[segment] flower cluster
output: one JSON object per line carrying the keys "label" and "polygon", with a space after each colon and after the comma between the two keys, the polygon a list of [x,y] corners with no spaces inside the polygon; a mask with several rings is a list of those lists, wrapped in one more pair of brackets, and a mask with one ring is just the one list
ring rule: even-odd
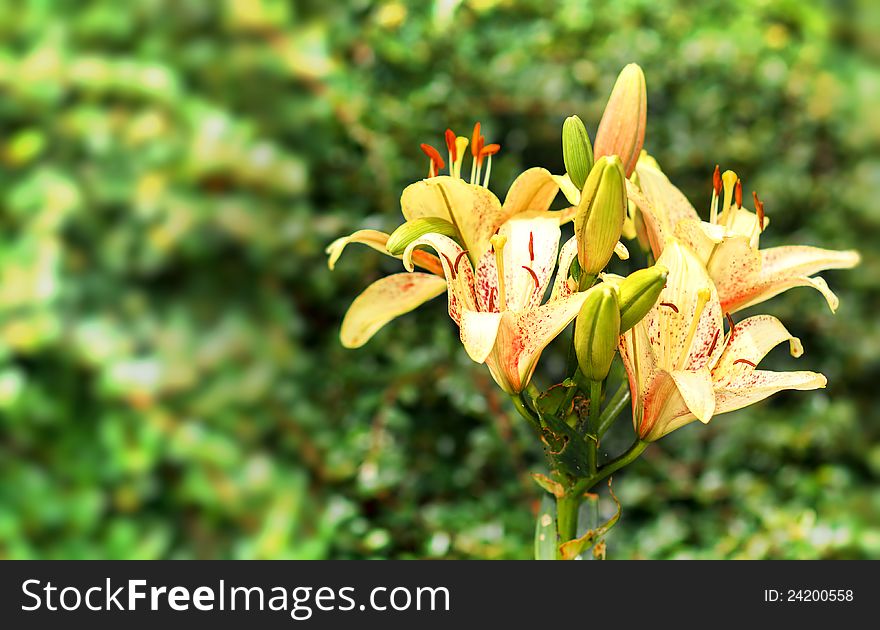
{"label": "flower cluster", "polygon": [[[761,249],[760,238],[770,222],[756,193],[751,210],[743,204],[743,184],[735,172],[714,170],[707,220],[703,220],[685,195],[671,183],[655,160],[643,150],[647,105],[645,77],[638,65],[630,64],[620,73],[591,144],[585,124],[575,115],[564,121],[562,136],[565,175],[555,175],[542,168],[530,168],[514,180],[503,203],[488,189],[492,160],[501,146],[486,144],[478,122],[470,138],[445,131],[448,163],[432,145],[421,145],[429,161],[427,178],[407,186],[400,199],[404,222],[391,234],[363,229],[328,246],[331,269],[347,244],[357,241],[401,260],[406,271],[377,280],[353,302],[342,323],[341,340],[346,347],[360,347],[387,322],[444,293],[467,355],[488,367],[493,378],[537,430],[545,446],[553,478],[537,475],[538,484],[557,498],[558,557],[575,557],[596,535],[576,538],[577,511],[583,492],[633,459],[651,442],[696,419],[706,424],[716,415],[751,405],[783,389],[807,390],[825,387],[825,376],[810,371],[776,372],[757,369],[768,351],[786,340],[794,357],[803,354],[802,345],[775,316],[755,315],[737,322],[733,315],[793,287],[810,286],[822,293],[833,312],[839,301],[817,271],[856,266],[859,253],[796,245]],[[543,350],[575,320],[566,378],[542,393],[531,382]],[[596,445],[629,399],[636,441],[628,452],[600,465]],[[625,277],[605,271],[614,254],[626,261],[630,253],[619,239],[634,240],[651,264]],[[613,360],[620,355],[627,380],[615,396],[606,398],[606,386]],[[473,156],[468,180],[461,175],[468,145]],[[560,192],[569,205],[560,211],[549,209]],[[562,228],[572,222],[574,234],[560,247]]]}

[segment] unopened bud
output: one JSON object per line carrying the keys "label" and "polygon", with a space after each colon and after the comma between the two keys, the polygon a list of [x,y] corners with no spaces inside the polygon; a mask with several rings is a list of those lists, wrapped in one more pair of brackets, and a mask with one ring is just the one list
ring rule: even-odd
{"label": "unopened bud", "polygon": [[389,253],[396,256],[402,255],[409,244],[428,233],[439,233],[454,239],[458,239],[459,235],[453,224],[445,219],[433,217],[426,217],[408,221],[397,228],[389,237],[386,244],[386,248]]}
{"label": "unopened bud", "polygon": [[603,381],[608,374],[617,348],[620,332],[620,311],[617,291],[613,286],[603,283],[591,289],[581,308],[575,324],[574,343],[579,366],[585,377],[593,381]]}
{"label": "unopened bud", "polygon": [[627,205],[625,178],[620,159],[615,155],[601,158],[596,162],[585,183],[575,218],[575,230],[578,246],[578,260],[583,273],[595,276],[607,265],[620,238],[626,213]]}
{"label": "unopened bud", "polygon": [[643,318],[654,306],[666,283],[668,269],[662,265],[656,264],[654,266],[636,271],[621,281],[618,287],[619,293],[620,319],[620,333],[622,334],[631,328]]}
{"label": "unopened bud", "polygon": [[597,131],[594,147],[594,152],[597,159],[603,156],[618,155],[621,159],[627,177],[632,174],[638,160],[644,141],[646,122],[647,93],[644,74],[638,64],[629,64],[620,73],[608,101]]}
{"label": "unopened bud", "polygon": [[589,173],[593,166],[594,162],[592,146],[585,126],[579,117],[575,115],[567,118],[564,123],[562,135],[563,147],[563,157],[566,170],[570,178],[578,189],[582,189]]}

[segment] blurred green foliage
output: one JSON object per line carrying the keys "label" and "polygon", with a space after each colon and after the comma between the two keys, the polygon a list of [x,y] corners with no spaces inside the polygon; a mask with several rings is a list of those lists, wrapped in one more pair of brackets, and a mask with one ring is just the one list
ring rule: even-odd
{"label": "blurred green foliage", "polygon": [[[504,146],[493,168],[493,188],[501,194],[519,169],[539,164],[561,173],[560,130],[565,116],[579,113],[592,133],[618,70],[632,60],[645,67],[649,92],[648,148],[699,207],[708,199],[713,165],[735,169],[764,200],[772,222],[764,242],[861,248],[866,261],[857,271],[825,274],[843,304],[833,316],[817,293],[799,288],[765,305],[803,339],[807,352],[797,366],[824,372],[831,383],[825,392],[787,394],[755,407],[675,432],[614,480],[624,517],[608,539],[608,557],[878,557],[880,553],[880,419],[873,396],[880,370],[876,236],[880,227],[880,121],[876,6],[871,2],[583,0],[440,0],[429,2],[238,0],[0,1],[0,556],[16,558],[293,557],[529,557],[539,494],[527,472],[544,468],[540,450],[482,368],[468,361],[440,299],[402,318],[357,352],[340,348],[337,329],[349,302],[370,282],[399,265],[364,248],[348,250],[333,275],[326,269],[323,247],[360,226],[392,229],[399,221],[398,193],[427,170],[418,143],[439,143],[447,125],[465,134],[478,117],[488,140]],[[609,452],[626,446],[632,433],[624,418],[606,440]],[[776,367],[795,365],[779,351]]]}

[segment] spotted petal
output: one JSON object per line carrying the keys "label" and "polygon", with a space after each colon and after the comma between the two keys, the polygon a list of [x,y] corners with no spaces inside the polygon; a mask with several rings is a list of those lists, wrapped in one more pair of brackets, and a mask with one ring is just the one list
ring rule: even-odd
{"label": "spotted petal", "polygon": [[462,236],[464,246],[471,260],[475,263],[489,247],[489,239],[494,234],[505,218],[505,212],[496,196],[484,187],[470,184],[461,179],[447,176],[438,176],[411,184],[402,192],[401,205],[404,217],[408,220],[426,217],[438,217],[451,222]]}
{"label": "spotted petal", "polygon": [[754,370],[730,385],[716,390],[716,414],[724,413],[742,408],[765,399],[773,394],[783,390],[810,390],[824,388],[828,382],[824,375],[808,371],[780,372]]}
{"label": "spotted petal", "polygon": [[736,323],[731,337],[712,370],[713,378],[719,386],[724,387],[734,383],[738,379],[754,370],[755,366],[764,358],[769,351],[781,343],[789,341],[791,356],[798,357],[803,354],[803,348],[798,338],[793,336],[777,318],[769,315],[757,315]]}
{"label": "spotted petal", "polygon": [[496,382],[508,393],[520,392],[528,383],[543,350],[576,316],[588,292],[581,292],[521,313],[506,312],[501,315],[493,350],[486,358],[486,362]]}
{"label": "spotted petal", "polygon": [[437,275],[415,272],[417,273],[401,273],[384,277],[370,285],[353,301],[343,320],[340,335],[341,343],[348,348],[355,348],[364,345],[380,328],[393,319],[416,308],[423,303],[441,294],[446,291],[446,282]]}
{"label": "spotted petal", "polygon": [[458,324],[461,318],[462,311],[466,309],[476,310],[476,300],[474,294],[474,279],[473,270],[462,249],[455,241],[444,235],[429,232],[411,243],[403,253],[403,261],[405,268],[409,271],[413,271],[414,257],[419,252],[415,249],[420,246],[430,246],[438,253],[447,283],[448,289],[448,305],[450,317]]}

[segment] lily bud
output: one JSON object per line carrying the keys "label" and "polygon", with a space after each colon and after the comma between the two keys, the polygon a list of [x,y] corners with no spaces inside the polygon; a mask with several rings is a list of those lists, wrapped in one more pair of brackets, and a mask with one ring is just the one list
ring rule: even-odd
{"label": "lily bud", "polygon": [[579,117],[575,115],[567,118],[564,123],[562,135],[563,145],[563,157],[566,170],[570,178],[578,189],[582,189],[589,173],[593,166],[594,162],[592,146],[585,126]]}
{"label": "lily bud", "polygon": [[636,64],[629,64],[620,73],[608,101],[597,131],[594,148],[596,158],[609,155],[618,155],[623,163],[626,176],[630,176],[635,168],[644,142],[646,123],[646,113],[647,99],[645,78],[642,69]]}
{"label": "lily bud", "polygon": [[579,366],[585,377],[593,381],[600,381],[605,379],[610,369],[619,341],[621,317],[617,291],[610,285],[601,284],[590,291],[582,305],[575,325],[574,344]]}
{"label": "lily bud", "polygon": [[627,209],[625,178],[620,159],[614,155],[601,158],[596,162],[585,183],[575,218],[575,231],[578,247],[578,260],[583,273],[594,276],[600,272],[608,263],[620,238]]}
{"label": "lily bud", "polygon": [[651,267],[636,271],[621,281],[618,287],[619,291],[620,323],[620,335],[631,328],[643,318],[654,306],[666,283],[668,270],[665,266],[657,264]]}
{"label": "lily bud", "polygon": [[428,233],[439,233],[454,239],[458,239],[459,235],[453,224],[445,219],[433,217],[427,217],[408,221],[397,228],[389,237],[386,244],[387,251],[394,256],[402,255],[409,244]]}

